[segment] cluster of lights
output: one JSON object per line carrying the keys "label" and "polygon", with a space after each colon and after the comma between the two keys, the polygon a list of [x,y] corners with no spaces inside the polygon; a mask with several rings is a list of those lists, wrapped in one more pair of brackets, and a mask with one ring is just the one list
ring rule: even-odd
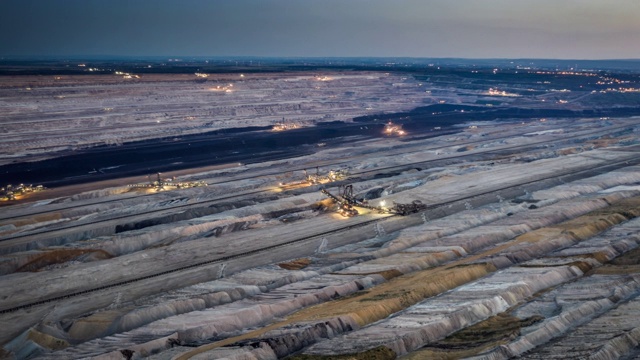
{"label": "cluster of lights", "polygon": [[295,129],[300,128],[301,126],[297,124],[293,123],[289,123],[281,122],[283,123],[278,123],[273,126],[272,131],[283,131]]}
{"label": "cluster of lights", "polygon": [[385,127],[384,132],[387,135],[398,135],[402,136],[407,134],[406,133],[402,128],[401,125],[397,125],[392,123],[393,122],[389,122]]}
{"label": "cluster of lights", "polygon": [[586,72],[574,71],[536,71],[533,73],[540,75],[563,75],[582,76],[598,76],[598,74]]}
{"label": "cluster of lights", "polygon": [[495,89],[491,88],[484,94],[492,96],[512,97],[519,97],[520,95],[513,93],[507,93],[506,91],[502,91]]}
{"label": "cluster of lights", "polygon": [[0,189],[0,200],[5,201],[15,200],[19,200],[22,196],[30,193],[37,192],[41,191],[46,189],[41,185],[36,185],[38,186],[20,184],[14,187],[10,184],[6,186],[1,188]]}
{"label": "cluster of lights", "polygon": [[592,94],[597,93],[603,93],[614,92],[627,93],[631,92],[635,93],[636,92],[640,92],[640,88],[625,88],[619,87],[621,88],[608,88],[604,90],[600,90],[598,91],[594,90],[591,92]]}
{"label": "cluster of lights", "polygon": [[630,81],[615,79],[617,78],[602,77],[601,80],[596,83],[596,84],[601,85],[623,84],[627,84],[631,82]]}
{"label": "cluster of lights", "polygon": [[[89,68],[85,70],[92,72],[97,71],[104,71],[104,69],[94,68]],[[82,63],[83,64],[78,64],[78,67],[86,67],[86,64]],[[56,76],[56,80],[58,80],[61,78],[57,77]]]}
{"label": "cluster of lights", "polygon": [[232,91],[233,84],[228,84],[227,86],[223,86],[217,85],[219,86],[209,88],[210,91],[220,92],[231,93]]}
{"label": "cluster of lights", "polygon": [[136,75],[119,71],[116,71],[115,74],[123,76],[124,79],[131,79],[135,78],[138,79],[141,77],[138,75]]}

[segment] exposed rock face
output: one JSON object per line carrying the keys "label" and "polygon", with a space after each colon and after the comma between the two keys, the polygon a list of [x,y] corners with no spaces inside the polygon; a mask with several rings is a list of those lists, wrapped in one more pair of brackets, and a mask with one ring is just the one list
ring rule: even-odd
{"label": "exposed rock face", "polygon": [[[7,163],[17,156],[48,156],[51,152],[100,145],[116,146],[134,140],[174,137],[222,129],[272,125],[283,118],[301,125],[309,125],[326,121],[347,120],[376,111],[385,112],[409,110],[419,104],[424,96],[415,79],[394,74],[342,72],[330,75],[331,81],[320,81],[311,73],[280,74],[275,76],[249,75],[241,79],[235,74],[212,75],[206,82],[193,83],[193,75],[146,75],[138,84],[115,80],[118,76],[103,75],[98,77],[68,76],[63,82],[49,83],[40,77],[24,77],[23,83],[18,79],[13,87],[7,83],[0,87],[0,96],[5,100],[0,118],[3,122],[5,132],[13,134],[0,151],[0,163]],[[349,91],[350,97],[335,96]],[[24,87],[30,87],[27,97],[24,92]],[[371,101],[380,97],[385,101]],[[27,120],[30,126],[23,126]]]}
{"label": "exposed rock face", "polygon": [[[2,358],[185,359],[189,358],[274,359],[292,356],[298,359],[364,359],[472,357],[494,359],[518,357],[545,358],[558,354],[574,357],[612,358],[637,356],[639,316],[635,316],[640,288],[640,185],[640,167],[636,149],[627,132],[637,130],[636,119],[611,119],[606,125],[597,119],[575,121],[550,119],[542,124],[504,123],[485,130],[468,129],[440,137],[356,141],[340,148],[324,147],[309,156],[263,164],[241,165],[191,174],[187,180],[206,181],[209,187],[153,192],[113,188],[11,206],[12,216],[0,212],[0,310]],[[304,182],[302,168],[342,166],[348,163],[352,177],[332,183],[280,188],[277,183]],[[320,190],[321,186],[336,194],[349,183],[358,201],[368,200],[368,207],[357,207],[359,215],[348,219],[334,213]],[[255,108],[238,106],[215,110],[236,116],[273,115],[285,110],[303,113],[314,106],[311,101],[299,110],[292,104],[273,104]],[[428,206],[427,210],[404,217],[378,211],[395,203],[408,204],[417,199]],[[350,104],[335,104],[330,107],[348,108]],[[358,80],[344,77],[345,84]]]}

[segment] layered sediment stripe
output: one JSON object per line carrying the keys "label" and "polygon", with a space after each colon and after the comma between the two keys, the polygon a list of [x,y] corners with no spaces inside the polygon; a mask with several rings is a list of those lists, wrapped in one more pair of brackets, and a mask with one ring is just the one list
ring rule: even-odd
{"label": "layered sediment stripe", "polygon": [[[304,352],[311,354],[343,354],[351,352],[354,343],[363,344],[358,350],[364,351],[380,345],[385,345],[399,354],[404,354],[450,334],[468,325],[484,320],[501,312],[539,291],[553,287],[583,275],[581,267],[572,265],[540,270],[549,271],[549,282],[537,275],[528,279],[532,282],[494,295],[493,300],[479,299],[477,311],[470,315],[460,311],[451,319],[436,320],[432,327],[443,330],[436,332],[437,336],[426,336],[422,328],[400,330],[392,325],[388,326],[393,330],[387,335],[380,335],[380,327],[388,321],[377,323],[376,328],[369,333],[365,326],[386,318],[422,301],[427,298],[476,280],[495,270],[495,266],[483,262],[502,252],[508,253],[510,248],[520,249],[526,253],[527,257],[509,259],[510,266],[530,258],[535,258],[572,245],[597,234],[637,214],[628,211],[630,207],[638,208],[639,198],[626,200],[622,197],[607,200],[598,200],[582,203],[572,214],[588,213],[598,209],[605,209],[601,213],[580,217],[546,230],[542,230],[535,236],[536,240],[532,242],[532,237],[522,236],[489,251],[474,255],[441,268],[422,271],[398,278],[375,288],[365,294],[344,300],[339,300],[312,310],[304,310],[292,317],[291,322],[309,316],[328,318],[335,316],[349,316],[356,320],[363,329],[310,347]],[[593,216],[607,217],[598,221],[596,225],[581,229],[585,224],[593,222]],[[205,351],[214,348],[220,344],[213,344],[197,351]],[[505,302],[503,306],[494,305],[498,298]],[[416,318],[417,314],[411,314],[405,321]],[[534,268],[524,268],[520,271],[535,271]],[[557,273],[561,267],[565,269],[561,276]],[[455,317],[463,313],[466,320]],[[477,265],[458,266],[470,262]],[[563,241],[558,241],[558,234],[562,234]],[[261,339],[268,338],[269,334],[262,334]],[[549,221],[559,218],[556,213]],[[187,358],[194,352],[179,358]],[[620,204],[610,207],[611,202]]]}

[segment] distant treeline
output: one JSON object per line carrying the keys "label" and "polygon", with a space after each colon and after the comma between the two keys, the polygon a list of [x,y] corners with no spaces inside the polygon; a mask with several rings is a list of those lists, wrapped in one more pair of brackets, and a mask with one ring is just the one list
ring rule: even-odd
{"label": "distant treeline", "polygon": [[[492,69],[497,67],[503,69],[525,69],[601,71],[640,72],[640,60],[564,60],[542,59],[479,59],[427,58],[254,58],[250,57],[234,58],[161,58],[157,57],[143,58],[102,58],[98,57],[88,58],[77,57],[72,59],[14,59],[8,58],[0,59],[0,75],[60,75],[83,74],[107,74],[118,71],[140,74],[158,73],[181,74],[200,72],[215,73],[246,73],[304,71],[374,71],[417,72],[451,69]],[[96,68],[101,70],[89,72],[87,68]],[[86,67],[77,67],[82,63]]]}

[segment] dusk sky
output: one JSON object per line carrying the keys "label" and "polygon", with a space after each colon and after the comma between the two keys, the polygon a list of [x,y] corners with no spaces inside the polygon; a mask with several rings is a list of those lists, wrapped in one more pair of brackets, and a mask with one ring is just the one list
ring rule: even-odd
{"label": "dusk sky", "polygon": [[640,58],[640,0],[227,0],[57,0],[0,0],[0,56],[90,56],[101,55],[144,56],[231,56],[354,57],[359,56],[390,57],[538,58],[601,59]]}

